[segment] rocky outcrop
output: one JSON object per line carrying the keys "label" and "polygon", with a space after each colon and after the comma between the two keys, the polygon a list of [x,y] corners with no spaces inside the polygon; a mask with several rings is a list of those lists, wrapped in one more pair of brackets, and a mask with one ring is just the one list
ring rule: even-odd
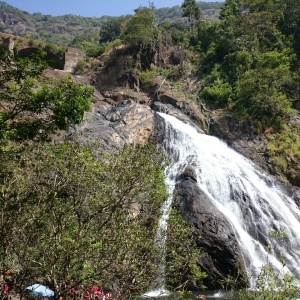
{"label": "rocky outcrop", "polygon": [[112,147],[121,148],[124,144],[133,143],[141,144],[147,142],[153,134],[155,125],[154,113],[150,107],[134,103],[129,100],[124,100],[114,107],[104,103],[100,110],[98,106],[93,106],[93,110],[86,114],[86,122],[80,126],[72,129],[66,139],[77,140],[85,142],[97,140],[101,142],[105,149],[108,149]]}
{"label": "rocky outcrop", "polygon": [[160,102],[154,102],[151,106],[151,107],[154,111],[167,114],[175,117],[185,123],[189,124],[194,127],[201,133],[205,133],[204,130],[200,129],[190,118],[179,109],[175,107],[171,104],[170,103],[164,104]]}
{"label": "rocky outcrop", "polygon": [[193,121],[204,132],[207,132],[208,128],[208,122],[207,118],[203,115],[199,108],[199,107],[195,101],[174,95],[172,93],[160,92],[157,95],[158,101],[155,103],[159,103],[167,105],[168,108],[172,107],[174,110],[174,108],[178,110],[188,118],[188,119]]}
{"label": "rocky outcrop", "polygon": [[213,111],[210,118],[210,126],[209,131],[210,135],[216,136],[227,143],[231,147],[235,150],[251,160],[261,167],[265,170],[270,171],[268,159],[266,152],[268,141],[265,135],[258,135],[254,127],[246,122],[241,122],[239,121],[229,113],[225,113],[222,111]]}
{"label": "rocky outcrop", "polygon": [[[183,218],[195,226],[199,237],[197,243],[204,251],[204,257],[199,260],[199,264],[207,273],[207,277],[204,282],[208,288],[213,289],[221,287],[221,281],[225,280],[229,274],[238,276],[237,268],[245,272],[244,266],[243,257],[241,252],[231,224],[227,220],[222,213],[218,211],[204,191],[201,190],[197,184],[197,178],[194,169],[189,165],[181,175],[179,181],[176,185],[174,195],[174,203],[178,206]],[[237,278],[241,286],[247,285],[242,279]]]}

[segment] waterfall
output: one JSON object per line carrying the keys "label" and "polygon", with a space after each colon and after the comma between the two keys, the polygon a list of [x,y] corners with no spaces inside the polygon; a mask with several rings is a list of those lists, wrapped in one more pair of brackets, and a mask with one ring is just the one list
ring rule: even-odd
{"label": "waterfall", "polygon": [[[164,148],[173,161],[166,171],[166,182],[170,195],[172,194],[177,179],[187,165],[192,165],[196,171],[198,185],[208,196],[217,209],[222,212],[233,227],[239,244],[242,250],[248,274],[254,278],[259,274],[262,266],[269,263],[280,273],[290,273],[300,279],[300,261],[299,257],[300,245],[300,211],[294,201],[283,192],[269,176],[258,169],[252,162],[228,147],[225,143],[214,137],[198,133],[196,129],[171,116],[159,113],[165,119],[166,127],[166,134],[164,144]],[[166,231],[168,215],[172,201],[171,195],[163,208],[160,233]],[[280,232],[284,234],[284,239],[272,237],[271,233]],[[274,251],[268,252],[266,248],[269,243]],[[242,193],[244,201],[239,197],[234,197]],[[167,237],[163,233],[162,244]],[[284,268],[280,258],[283,254]]]}

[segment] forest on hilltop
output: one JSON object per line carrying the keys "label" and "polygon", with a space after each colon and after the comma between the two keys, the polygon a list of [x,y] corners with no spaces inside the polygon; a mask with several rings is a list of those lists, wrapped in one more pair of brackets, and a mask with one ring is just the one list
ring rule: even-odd
{"label": "forest on hilltop", "polygon": [[[61,46],[67,46],[72,43],[74,38],[80,36],[88,35],[97,40],[100,30],[107,21],[119,18],[117,17],[105,16],[85,17],[74,15],[53,16],[49,15],[44,15],[40,13],[35,13],[31,14],[9,5],[5,1],[0,1],[0,32],[3,32],[28,38],[29,39],[37,39],[45,42],[57,44]],[[182,9],[179,5],[178,6],[170,7],[155,9],[155,15],[159,24],[165,21],[176,22],[186,22],[186,18],[182,18]],[[199,2],[202,8],[204,17],[213,20],[217,20],[219,10],[223,4],[223,2]],[[119,16],[125,18],[130,17],[130,15]],[[94,11],[98,11],[96,7]]]}

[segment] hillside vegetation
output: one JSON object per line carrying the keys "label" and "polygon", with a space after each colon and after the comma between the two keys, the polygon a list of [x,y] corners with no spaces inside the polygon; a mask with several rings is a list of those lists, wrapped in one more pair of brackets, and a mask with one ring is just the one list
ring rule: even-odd
{"label": "hillside vegetation", "polygon": [[[59,136],[62,130],[68,131],[83,121],[85,113],[94,102],[98,115],[97,101],[93,98],[93,87],[106,101],[106,105],[116,105],[122,101],[118,96],[126,95],[126,100],[136,100],[147,105],[168,96],[168,101],[201,125],[210,134],[210,117],[212,111],[232,118],[239,137],[247,136],[268,140],[264,155],[271,171],[285,181],[300,187],[300,79],[299,58],[300,7],[299,0],[226,0],[221,9],[218,3],[207,4],[209,11],[220,9],[219,19],[213,21],[205,17],[205,10],[194,0],[184,0],[180,8],[154,10],[153,6],[136,8],[133,15],[116,18],[84,18],[76,16],[51,17],[19,11],[1,2],[2,30],[28,37],[59,43],[64,39],[66,44],[78,47],[86,51],[87,56],[79,61],[73,73],[63,78],[46,78],[44,71],[52,68],[45,60],[45,52],[40,48],[30,57],[19,57],[17,47],[11,51],[1,46],[0,65],[0,287],[0,293],[6,297],[7,285],[13,295],[23,296],[26,283],[38,280],[55,290],[55,299],[84,299],[87,289],[94,286],[113,292],[113,299],[133,299],[150,288],[157,277],[163,258],[155,240],[161,205],[167,198],[163,171],[168,161],[153,143],[127,145],[120,149],[105,149],[96,142],[83,144],[59,139],[57,143],[51,142],[51,135]],[[183,291],[204,288],[203,281],[206,276],[199,264],[204,255],[197,245],[193,228],[174,210],[171,215],[167,245],[166,278],[167,289],[179,291],[178,299],[182,299]],[[258,294],[246,291],[236,296],[242,299],[294,299],[298,289],[291,277],[279,278],[268,265],[259,278],[258,288],[266,288]],[[223,283],[227,288],[241,287],[232,274],[228,274],[228,282]],[[149,103],[133,96],[140,92],[148,95]],[[77,82],[77,78],[84,78],[92,87]],[[118,87],[123,91],[116,96],[112,94]],[[109,116],[114,122],[116,114]],[[281,292],[273,296],[278,287]]]}
{"label": "hillside vegetation", "polygon": [[[38,12],[31,14],[25,11],[20,10],[14,7],[9,5],[3,1],[0,1],[0,32],[2,32],[25,37],[31,39],[38,39],[50,43],[54,43],[63,46],[67,46],[72,43],[74,38],[80,36],[90,36],[94,41],[98,41],[99,32],[104,25],[109,21],[118,19],[118,17],[105,16],[85,17],[74,15],[66,15],[58,16],[44,15]],[[176,22],[186,22],[186,18],[182,18],[182,8],[179,6],[175,6],[170,8],[165,8],[155,9],[155,15],[158,22],[161,23],[165,21]],[[208,19],[215,20],[217,19],[219,10],[223,3],[221,2],[200,2],[200,6],[202,7],[204,17]],[[120,18],[129,18],[131,15],[125,15]],[[97,12],[97,8],[95,8],[95,12]]]}

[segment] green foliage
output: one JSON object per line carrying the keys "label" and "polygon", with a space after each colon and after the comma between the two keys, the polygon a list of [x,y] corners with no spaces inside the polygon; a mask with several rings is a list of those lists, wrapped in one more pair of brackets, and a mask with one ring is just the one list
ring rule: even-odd
{"label": "green foliage", "polygon": [[241,5],[242,5],[244,9],[249,9],[250,13],[257,12],[270,12],[272,15],[273,20],[277,21],[277,18],[281,18],[283,15],[283,10],[285,6],[285,1],[281,0],[265,0],[267,1],[259,0],[241,0]]}
{"label": "green foliage", "polygon": [[74,74],[79,75],[80,73],[80,75],[84,74],[86,65],[87,65],[87,61],[84,59],[79,59],[75,67],[74,68]]}
{"label": "green foliage", "polygon": [[52,111],[51,119],[54,127],[60,129],[68,129],[71,124],[78,124],[82,121],[84,116],[84,112],[88,110],[90,106],[92,100],[91,96],[93,89],[74,82],[70,77],[66,77],[60,80],[54,80],[50,85],[44,86],[37,94],[37,99],[41,101],[45,101],[50,104],[49,107]]}
{"label": "green foliage", "polygon": [[28,136],[32,137],[37,134],[46,134],[58,129],[67,129],[72,123],[77,124],[81,122],[85,111],[89,109],[93,90],[84,86],[84,85],[73,82],[70,77],[46,83],[39,83],[40,76],[47,65],[43,58],[43,54],[41,51],[29,58],[21,58],[15,53],[7,53],[5,56],[5,50],[3,47],[0,62],[0,99],[1,103],[0,120],[0,135],[9,134],[19,138]]}
{"label": "green foliage", "polygon": [[280,274],[272,267],[271,263],[267,263],[266,265],[262,266],[260,273],[257,278],[255,282],[255,286],[248,290],[237,290],[235,284],[235,278],[230,275],[226,281],[226,285],[234,288],[230,290],[226,290],[226,299],[253,300],[275,300],[296,299],[297,294],[298,296],[299,289],[297,280],[292,276],[286,273]]}
{"label": "green foliage", "polygon": [[292,85],[293,77],[290,67],[291,57],[285,52],[272,51],[264,53],[256,57],[256,67],[245,72],[243,76],[237,81],[237,96],[238,100],[236,108],[240,114],[247,114],[255,118],[261,119],[266,126],[276,125],[280,125],[284,119],[292,113],[292,100],[286,92],[287,88]]}
{"label": "green foliage", "polygon": [[295,127],[290,130],[287,130],[277,134],[269,136],[269,142],[267,148],[268,154],[276,172],[284,179],[296,184],[299,180],[299,176],[300,172],[299,170],[300,162],[300,141],[299,128]]}
{"label": "green foliage", "polygon": [[121,37],[127,43],[133,46],[143,45],[147,45],[152,43],[155,38],[156,28],[155,16],[152,10],[148,8],[137,9],[134,16],[127,21],[124,26],[124,30]]}
{"label": "green foliage", "polygon": [[151,70],[141,71],[137,72],[137,75],[140,77],[143,87],[147,89],[148,87],[148,89],[152,87],[158,75],[156,71],[153,69],[149,69]]}
{"label": "green foliage", "polygon": [[298,56],[299,58],[300,54],[300,41],[299,37],[300,33],[300,5],[299,0],[286,0],[285,3],[286,6],[283,12],[284,16],[280,22],[280,27],[284,33],[285,34],[291,36],[293,40],[293,45],[294,49]]}
{"label": "green foliage", "polygon": [[[293,106],[298,100],[297,87],[299,83],[299,75],[297,69],[297,60],[295,54],[291,48],[291,39],[281,31],[281,23],[285,21],[282,17],[285,9],[283,1],[237,1],[227,0],[221,10],[221,18],[220,23],[210,26],[201,26],[199,37],[201,41],[201,48],[204,52],[202,64],[199,69],[199,73],[203,78],[203,87],[200,95],[213,107],[231,109],[237,116],[253,121],[260,132],[270,126],[280,129],[288,117],[295,113]],[[218,76],[213,75],[218,70]]]}
{"label": "green foliage", "polygon": [[161,30],[161,36],[162,36],[161,40],[167,44],[181,45],[183,44],[188,45],[189,41],[190,32],[190,28],[187,24],[176,23],[165,22],[159,25],[159,29]]}
{"label": "green foliage", "polygon": [[[95,283],[126,295],[126,299],[132,299],[134,294],[140,293],[148,288],[151,281],[157,274],[157,266],[152,263],[156,258],[158,252],[153,242],[157,226],[157,219],[160,213],[160,205],[167,195],[164,183],[164,176],[162,170],[164,166],[163,156],[151,145],[128,147],[110,154],[103,154],[98,145],[85,146],[73,143],[56,146],[42,144],[20,147],[5,148],[7,156],[1,158],[0,163],[5,169],[1,182],[0,209],[2,217],[0,221],[1,249],[0,248],[1,270],[9,269],[18,275],[20,280],[38,280],[46,282],[55,290],[57,297],[66,295],[70,288],[78,285]],[[21,292],[25,287],[19,287]]]}
{"label": "green foliage", "polygon": [[282,275],[272,268],[271,264],[266,264],[268,265],[263,266],[260,273],[258,278],[256,281],[256,285],[253,291],[241,291],[239,294],[239,299],[248,300],[257,300],[261,299],[270,300],[274,300],[295,299],[298,293],[299,289],[297,285],[295,278],[287,274]]}
{"label": "green foliage", "polygon": [[200,95],[211,107],[217,108],[221,108],[227,105],[229,105],[233,96],[233,92],[232,88],[229,84],[229,83],[223,81],[218,78],[210,85],[205,87],[202,91]]}
{"label": "green foliage", "polygon": [[201,271],[198,262],[203,256],[202,250],[197,246],[196,241],[199,237],[195,234],[193,226],[187,222],[183,220],[179,212],[173,209],[168,220],[167,244],[166,247],[167,251],[166,260],[166,276],[168,285],[174,289],[182,290],[191,289],[204,289],[203,280],[206,276],[206,273]]}
{"label": "green foliage", "polygon": [[96,57],[103,53],[104,49],[104,47],[100,45],[99,44],[99,30],[94,30],[93,32],[88,34],[80,35],[75,36],[73,40],[70,42],[68,46],[69,46],[77,48],[82,49],[88,57]]}
{"label": "green foliage", "polygon": [[220,18],[221,20],[228,19],[234,16],[237,16],[240,12],[239,4],[238,1],[234,0],[226,0],[223,7],[221,8],[220,13]]}
{"label": "green foliage", "polygon": [[231,53],[230,53],[224,57],[223,64],[222,66],[224,71],[226,72],[227,77],[230,82],[234,82],[240,79],[245,73],[247,71],[253,68],[254,60],[253,54],[251,52],[244,50],[240,50],[242,51],[238,51]]}
{"label": "green foliage", "polygon": [[[281,258],[282,268],[281,272],[274,268],[271,262],[269,261],[264,265],[261,268],[260,272],[255,279],[254,286],[250,289],[246,289],[239,290],[237,284],[236,286],[237,277],[230,276],[225,280],[224,285],[226,293],[226,299],[253,300],[274,300],[296,299],[299,292],[299,284],[298,280],[288,273],[284,272],[284,254],[281,254]],[[280,232],[274,231],[270,231],[270,235],[272,238],[279,239],[283,242],[286,237],[285,229],[280,229]],[[268,245],[266,249],[270,256],[274,250],[273,250],[271,245]],[[238,276],[243,276],[241,277],[247,278],[246,274],[239,272]],[[230,287],[230,290],[227,290],[227,287]]]}
{"label": "green foliage", "polygon": [[183,12],[182,16],[187,17],[190,22],[194,21],[193,20],[194,18],[197,22],[200,19],[201,15],[201,9],[199,5],[196,1],[197,0],[184,0],[183,4],[182,5]]}
{"label": "green foliage", "polygon": [[118,17],[120,18],[115,18],[107,20],[107,21],[102,27],[100,33],[100,43],[105,43],[114,41],[116,39],[120,38],[122,30],[123,25],[128,18],[122,17]]}

